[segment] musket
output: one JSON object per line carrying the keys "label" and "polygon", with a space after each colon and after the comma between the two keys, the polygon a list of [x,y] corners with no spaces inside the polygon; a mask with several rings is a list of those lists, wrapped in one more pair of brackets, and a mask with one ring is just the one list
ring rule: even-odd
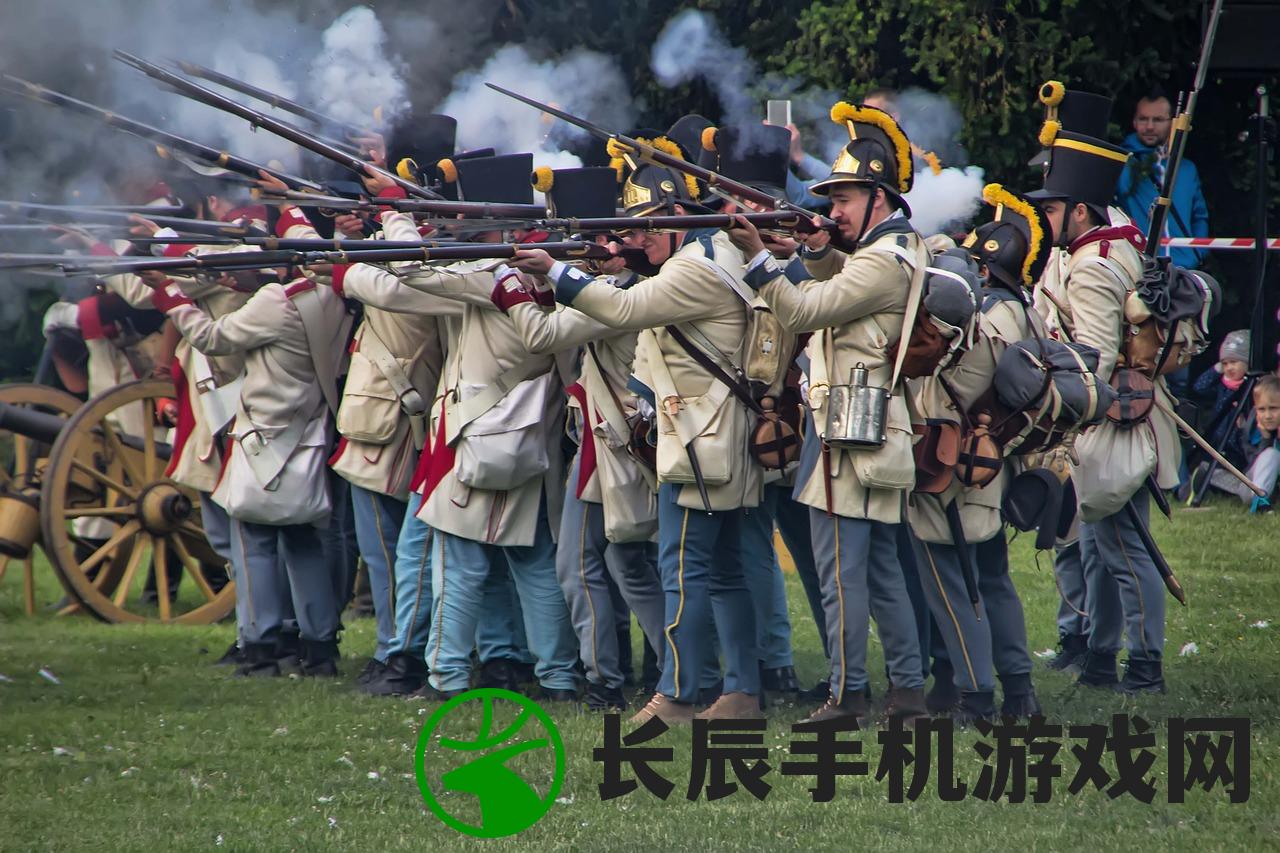
{"label": "musket", "polygon": [[1215,0],[1208,19],[1203,43],[1197,66],[1195,80],[1185,105],[1172,122],[1168,160],[1160,192],[1153,204],[1144,252],[1149,257],[1156,257],[1169,213],[1178,170],[1184,157],[1187,138],[1192,127],[1191,123],[1199,93],[1205,83],[1224,0]]}
{"label": "musket", "polygon": [[244,119],[256,128],[260,127],[297,145],[347,168],[363,178],[371,171],[403,188],[410,195],[428,199],[440,199],[439,194],[372,164],[351,153],[317,138],[295,126],[250,108],[167,70],[121,50],[116,50],[112,53],[116,59],[169,86],[184,96]]}
{"label": "musket", "polygon": [[48,105],[62,108],[97,119],[110,126],[154,143],[157,155],[167,158],[176,153],[197,158],[208,165],[191,164],[180,157],[176,157],[198,173],[206,174],[205,169],[220,169],[256,180],[260,177],[259,172],[264,171],[278,179],[294,190],[323,191],[323,185],[237,156],[118,114],[29,81],[7,74],[2,77],[11,85],[0,87],[5,91]]}
{"label": "musket", "polygon": [[48,220],[70,223],[109,224],[132,224],[131,217],[138,215],[162,227],[170,227],[174,230],[234,237],[251,235],[258,232],[253,228],[232,223],[152,215],[145,206],[136,211],[53,205],[0,200],[0,214],[32,214]]}
{"label": "musket", "polygon": [[[662,151],[636,139],[623,134],[609,131],[579,117],[491,83],[485,83],[489,88],[585,130],[592,135],[628,149],[643,160],[667,167],[706,183],[711,189],[775,210],[790,210],[812,219],[814,212],[703,167]],[[818,217],[823,228],[834,227],[835,223],[824,217]]]}
{"label": "musket", "polygon": [[103,256],[31,255],[0,254],[0,267],[12,269],[26,267],[53,268],[68,274],[110,275],[154,270],[167,271],[239,270],[323,264],[459,261],[489,259],[511,259],[521,249],[538,248],[548,252],[554,258],[566,260],[608,260],[616,256],[604,246],[578,241],[566,241],[540,244],[477,243],[434,246],[427,243],[402,245],[394,248],[357,249],[326,249],[313,251],[263,250],[221,253],[170,258],[136,258]]}
{"label": "musket", "polygon": [[1152,559],[1167,589],[1183,606],[1187,605],[1185,592],[1176,578],[1171,567],[1160,551],[1146,524],[1131,502],[1126,502],[1125,509],[1128,519],[1138,534],[1146,550]]}
{"label": "musket", "polygon": [[94,204],[78,205],[48,204],[29,202],[8,202],[0,201],[0,216],[5,213],[4,206],[24,206],[28,208],[44,211],[91,211],[107,213],[136,214],[143,215],[149,213],[160,215],[178,214],[187,208],[180,204],[134,205],[98,205]]}
{"label": "musket", "polygon": [[401,212],[427,213],[439,216],[459,216],[465,219],[494,219],[521,222],[526,227],[575,233],[599,233],[629,231],[689,230],[703,228],[726,228],[734,225],[736,216],[741,216],[763,229],[809,234],[817,230],[836,232],[835,223],[828,227],[815,227],[808,212],[803,214],[789,211],[746,212],[738,214],[699,214],[633,217],[559,218],[545,216],[545,208],[539,205],[393,199],[359,200],[290,192],[281,195],[259,194],[258,199],[267,203],[288,202],[338,210],[369,212],[386,207]]}
{"label": "musket", "polygon": [[282,96],[200,65],[184,60],[174,60],[174,64],[187,75],[204,79],[303,118],[319,126],[335,128],[349,136],[357,137],[370,135],[370,131],[333,118]]}
{"label": "musket", "polygon": [[953,499],[947,505],[944,512],[952,542],[955,548],[963,582],[976,618],[981,621],[980,597],[975,572],[967,542],[958,505]]}

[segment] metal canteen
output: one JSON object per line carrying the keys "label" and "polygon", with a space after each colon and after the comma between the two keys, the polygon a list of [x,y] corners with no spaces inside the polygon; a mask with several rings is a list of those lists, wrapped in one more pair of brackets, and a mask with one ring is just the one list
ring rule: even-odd
{"label": "metal canteen", "polygon": [[850,371],[849,384],[831,386],[827,403],[826,440],[831,446],[855,448],[873,448],[882,446],[886,440],[885,426],[889,393],[886,389],[869,384],[869,372],[861,362]]}

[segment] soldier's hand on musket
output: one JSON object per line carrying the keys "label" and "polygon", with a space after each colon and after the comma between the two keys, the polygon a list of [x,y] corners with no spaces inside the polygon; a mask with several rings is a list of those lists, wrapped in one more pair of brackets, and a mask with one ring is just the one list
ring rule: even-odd
{"label": "soldier's hand on musket", "polygon": [[822,227],[822,221],[821,217],[815,215],[811,220],[814,227],[813,233],[806,235],[804,239],[805,246],[812,251],[818,251],[826,247],[831,242],[831,233]]}
{"label": "soldier's hand on musket", "polygon": [[386,161],[387,151],[384,137],[378,133],[370,131],[365,135],[352,137],[352,143],[361,153],[365,154],[368,160],[379,167],[386,168]]}
{"label": "soldier's hand on musket", "polygon": [[149,220],[138,214],[133,214],[129,216],[130,225],[129,232],[131,235],[143,237],[152,237],[161,229],[157,224]]}
{"label": "soldier's hand on musket", "polygon": [[[601,275],[618,275],[626,269],[626,259],[620,255],[607,260],[598,260],[590,262]],[[600,245],[607,247],[616,244],[614,240],[605,235],[596,235],[595,242]]]}
{"label": "soldier's hand on musket", "polygon": [[333,265],[328,263],[313,263],[302,268],[302,272],[305,277],[321,287],[332,287],[333,277]]}
{"label": "soldier's hand on musket", "polygon": [[763,233],[761,237],[765,247],[775,258],[782,259],[793,257],[799,249],[801,243],[795,239],[771,233]]}
{"label": "soldier's hand on musket", "polygon": [[138,273],[138,278],[148,287],[154,290],[163,287],[169,280],[168,276],[163,272],[158,270],[145,270]]}
{"label": "soldier's hand on musket", "polygon": [[362,180],[366,188],[371,195],[376,197],[384,190],[397,185],[388,177],[375,171],[372,167],[366,166],[365,169],[367,176],[362,176]]}
{"label": "soldier's hand on musket", "polygon": [[764,242],[758,230],[753,223],[740,214],[734,217],[735,224],[726,229],[729,238],[743,253],[749,261],[765,249]]}
{"label": "soldier's hand on musket", "polygon": [[341,213],[334,217],[334,228],[344,236],[351,239],[359,239],[365,237],[364,226],[364,219],[351,213]]}
{"label": "soldier's hand on musket", "polygon": [[550,255],[544,250],[535,248],[522,248],[517,250],[509,265],[524,272],[535,275],[545,275],[549,273],[554,262]]}
{"label": "soldier's hand on musket", "polygon": [[289,190],[288,185],[279,179],[264,170],[259,170],[259,177],[255,182],[258,187],[265,192],[270,194],[282,196]]}

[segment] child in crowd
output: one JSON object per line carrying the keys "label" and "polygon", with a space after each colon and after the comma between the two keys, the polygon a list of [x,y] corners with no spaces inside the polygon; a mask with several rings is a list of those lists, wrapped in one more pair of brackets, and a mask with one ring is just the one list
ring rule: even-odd
{"label": "child in crowd", "polygon": [[1217,489],[1237,496],[1245,503],[1250,504],[1250,512],[1265,512],[1271,509],[1270,496],[1274,493],[1280,468],[1280,379],[1273,375],[1266,375],[1258,380],[1253,390],[1253,412],[1235,426],[1237,446],[1242,449],[1249,479],[1267,492],[1268,498],[1257,497],[1248,487],[1222,469],[1215,471],[1210,480],[1210,485]]}
{"label": "child in crowd", "polygon": [[1199,376],[1193,384],[1193,396],[1203,401],[1213,400],[1212,407],[1201,422],[1213,431],[1204,436],[1233,463],[1242,467],[1245,461],[1242,449],[1237,442],[1235,411],[1242,401],[1233,398],[1245,380],[1248,369],[1250,345],[1250,331],[1237,329],[1226,336],[1219,350],[1219,361]]}

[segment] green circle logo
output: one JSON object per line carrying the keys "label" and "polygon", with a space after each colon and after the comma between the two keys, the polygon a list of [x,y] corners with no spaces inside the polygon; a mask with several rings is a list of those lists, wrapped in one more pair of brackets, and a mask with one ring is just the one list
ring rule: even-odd
{"label": "green circle logo", "polygon": [[565,749],[557,726],[541,707],[522,695],[502,689],[486,688],[469,691],[446,702],[430,716],[419,737],[415,752],[415,770],[418,785],[428,808],[443,822],[461,833],[482,838],[510,836],[534,825],[549,811],[564,781]]}

